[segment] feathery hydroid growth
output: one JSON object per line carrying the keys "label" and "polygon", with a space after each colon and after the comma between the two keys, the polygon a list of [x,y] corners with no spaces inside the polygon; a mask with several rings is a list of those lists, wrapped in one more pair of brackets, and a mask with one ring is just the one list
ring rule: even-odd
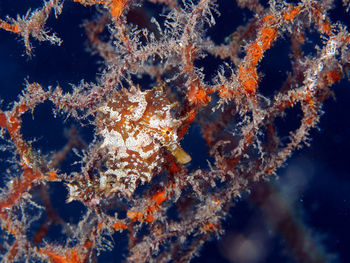
{"label": "feathery hydroid growth", "polygon": [[[237,1],[239,7],[248,9],[256,14],[246,25],[231,29],[231,34],[219,45],[210,38],[208,31],[220,19],[219,2],[204,0],[193,1],[161,0],[138,1],[134,0],[49,0],[42,7],[16,18],[4,18],[0,20],[0,28],[23,39],[26,53],[35,60],[33,45],[40,50],[38,40],[60,45],[64,39],[60,39],[47,24],[53,14],[58,21],[68,2],[99,10],[93,21],[82,21],[87,35],[89,49],[103,60],[104,69],[93,84],[82,82],[68,92],[66,87],[44,87],[38,82],[28,83],[16,102],[0,111],[0,120],[4,149],[14,152],[11,161],[16,163],[15,169],[10,170],[0,197],[0,216],[2,232],[2,256],[4,261],[11,262],[40,260],[50,262],[95,262],[99,254],[118,245],[115,232],[125,233],[128,237],[128,252],[125,256],[128,262],[185,262],[191,260],[210,236],[222,234],[221,224],[235,198],[272,174],[301,146],[308,143],[309,134],[319,121],[324,100],[333,95],[330,86],[344,78],[349,69],[349,49],[350,35],[345,26],[331,21],[328,15],[334,1],[321,1],[305,0],[294,3],[283,1],[270,1],[267,8],[258,1]],[[72,130],[67,145],[60,151],[46,155],[23,135],[23,115],[36,111],[38,106],[49,101],[56,116],[62,116],[80,126],[90,127],[94,132],[92,141],[85,142]],[[259,88],[262,81],[260,63],[279,39],[290,39],[291,71],[282,87],[274,87],[274,95],[264,96]],[[193,124],[198,125],[209,150],[207,158],[211,158],[209,168],[190,169],[191,157],[181,145],[181,141]],[[57,198],[81,204],[85,210],[78,223],[72,224],[62,219],[47,194],[54,182],[66,186],[67,194]],[[282,140],[276,120],[293,107],[301,111],[298,127],[290,131],[288,138]],[[305,55],[303,50],[309,30],[318,35],[320,42],[312,55]],[[63,241],[55,242],[46,237],[53,224],[62,226]],[[323,262],[328,256],[316,246],[310,246],[310,262]],[[296,258],[304,257],[302,246],[313,242],[299,230],[299,248],[292,251]],[[201,62],[208,56],[217,58],[218,67],[212,75],[205,74],[207,66]],[[162,8],[156,18],[148,18],[146,11],[149,3]],[[61,164],[67,161],[80,167],[76,170],[64,171]],[[72,161],[68,155],[73,150],[78,160]]]}

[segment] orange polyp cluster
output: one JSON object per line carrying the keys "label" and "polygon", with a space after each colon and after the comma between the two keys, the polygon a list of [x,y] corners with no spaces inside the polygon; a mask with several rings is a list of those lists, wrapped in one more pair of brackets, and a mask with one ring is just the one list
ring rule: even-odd
{"label": "orange polyp cluster", "polygon": [[150,205],[146,207],[144,212],[140,212],[130,211],[127,212],[127,217],[133,221],[134,222],[141,222],[153,223],[154,221],[154,217],[153,213],[159,209],[160,205],[168,199],[165,189],[161,190],[163,191],[157,192],[150,198]]}
{"label": "orange polyp cluster", "polygon": [[331,85],[336,82],[339,82],[342,78],[342,73],[341,75],[338,71],[334,70],[332,71],[330,71],[327,75],[327,79],[329,83],[329,85]]}
{"label": "orange polyp cluster", "polygon": [[88,252],[94,244],[93,242],[88,239],[84,242],[84,243],[75,247],[71,248],[61,249],[66,251],[64,252],[66,253],[58,253],[57,251],[53,251],[51,247],[44,247],[39,249],[40,252],[48,257],[49,262],[56,263],[82,263],[87,262],[88,256]]}
{"label": "orange polyp cluster", "polygon": [[19,33],[20,31],[20,27],[19,29],[18,25],[15,24],[11,25],[13,24],[9,24],[4,21],[0,19],[0,28],[5,29],[3,30],[9,31],[15,33]]}
{"label": "orange polyp cluster", "polygon": [[209,94],[213,92],[211,91],[207,91],[199,85],[197,84],[199,83],[195,82],[190,84],[190,88],[188,94],[188,98],[189,102],[195,105],[201,104],[204,105],[211,101]]}
{"label": "orange polyp cluster", "polygon": [[138,221],[141,222],[143,221],[143,213],[139,212],[138,212],[131,211],[127,212],[127,217],[129,218],[134,222]]}
{"label": "orange polyp cluster", "polygon": [[102,136],[103,140],[100,148],[107,151],[106,165],[107,169],[100,177],[100,186],[104,193],[108,195],[113,192],[121,192],[129,196],[133,193],[139,182],[151,181],[154,173],[162,162],[162,158],[159,152],[162,147],[165,147],[175,158],[178,162],[183,164],[189,162],[191,158],[180,146],[177,131],[183,122],[172,117],[171,110],[174,106],[166,97],[162,87],[158,86],[150,90],[142,91],[136,87],[132,87],[130,91],[124,90],[113,93],[108,100],[99,107],[96,124],[99,129],[98,133]]}
{"label": "orange polyp cluster", "polygon": [[207,232],[214,232],[217,228],[218,226],[215,224],[211,223],[207,223],[204,227],[204,230]]}
{"label": "orange polyp cluster", "polygon": [[0,127],[5,128],[7,125],[7,118],[5,113],[1,112],[0,113]]}
{"label": "orange polyp cluster", "polygon": [[[277,38],[278,34],[276,28],[273,26],[276,22],[276,18],[271,15],[266,15],[263,19],[263,25],[259,32],[256,40],[251,43],[248,47],[247,51],[247,55],[245,61],[239,68],[239,76],[242,86],[245,91],[246,95],[254,95],[258,86],[258,82],[259,80],[257,72],[257,65],[261,60],[265,51],[269,49]],[[288,21],[292,20],[300,13],[301,8],[299,7],[290,6],[288,11],[284,13],[283,18]]]}
{"label": "orange polyp cluster", "polygon": [[53,171],[49,171],[51,172],[48,172],[48,175],[47,180],[51,181],[55,180],[58,176],[59,175],[55,172]]}
{"label": "orange polyp cluster", "polygon": [[128,0],[111,0],[107,1],[103,0],[74,0],[74,2],[80,3],[83,5],[97,5],[102,4],[108,9],[113,18],[119,18],[122,14],[124,10],[127,6],[128,4]]}
{"label": "orange polyp cluster", "polygon": [[295,6],[289,5],[289,10],[283,14],[283,18],[287,21],[290,21],[294,19],[299,13],[301,9],[301,7],[299,6]]}
{"label": "orange polyp cluster", "polygon": [[110,11],[111,15],[115,18],[119,18],[121,15],[127,4],[127,0],[112,0],[110,6]]}
{"label": "orange polyp cluster", "polygon": [[41,249],[40,252],[47,255],[49,259],[49,262],[56,263],[81,263],[85,262],[85,259],[74,250],[70,253],[63,256],[60,255],[51,251],[47,251],[43,249]]}
{"label": "orange polyp cluster", "polygon": [[255,93],[255,92],[258,87],[258,75],[255,67],[244,67],[244,65],[242,65],[239,70],[240,75],[240,79],[243,87],[247,95],[251,95]]}
{"label": "orange polyp cluster", "polygon": [[163,190],[161,191],[156,193],[152,196],[151,200],[155,202],[156,205],[160,205],[162,203],[166,200],[167,200],[167,196],[165,192],[165,190]]}
{"label": "orange polyp cluster", "polygon": [[330,23],[325,17],[323,14],[324,14],[324,11],[318,6],[317,6],[313,9],[312,9],[315,20],[319,27],[319,30],[320,32],[329,36],[332,34],[332,27]]}
{"label": "orange polyp cluster", "polygon": [[116,222],[113,226],[114,230],[122,232],[124,230],[128,228],[126,224],[120,222]]}
{"label": "orange polyp cluster", "polygon": [[277,38],[277,33],[274,28],[270,27],[273,23],[274,18],[270,15],[268,15],[264,18],[265,24],[261,30],[259,36],[256,41],[250,44],[247,51],[247,57],[246,59],[247,63],[241,65],[239,69],[239,76],[243,87],[247,94],[254,94],[258,86],[258,76],[257,72],[256,67],[258,63],[262,58],[265,51],[270,48],[273,42]]}

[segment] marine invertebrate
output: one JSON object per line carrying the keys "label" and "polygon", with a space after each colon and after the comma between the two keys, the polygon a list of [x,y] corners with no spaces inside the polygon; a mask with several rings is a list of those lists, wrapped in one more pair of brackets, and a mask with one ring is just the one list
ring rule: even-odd
{"label": "marine invertebrate", "polygon": [[107,151],[106,156],[106,164],[107,170],[101,174],[100,181],[100,187],[107,196],[113,192],[123,192],[130,196],[137,187],[138,182],[148,182],[152,179],[154,172],[162,161],[161,155],[159,154],[161,147],[165,147],[176,159],[179,163],[184,164],[189,162],[191,158],[181,147],[179,143],[180,138],[177,134],[177,130],[182,125],[182,120],[176,119],[172,116],[171,109],[175,107],[178,103],[170,103],[161,84],[150,90],[141,91],[139,87],[134,86],[129,90],[124,89],[120,91],[115,91],[98,109],[98,114],[96,120],[96,125],[98,128],[98,134],[102,135],[103,141],[100,148]]}

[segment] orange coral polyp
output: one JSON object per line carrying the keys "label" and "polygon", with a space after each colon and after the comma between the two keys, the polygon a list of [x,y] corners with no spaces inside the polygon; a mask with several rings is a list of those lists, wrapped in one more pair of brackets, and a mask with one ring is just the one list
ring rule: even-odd
{"label": "orange coral polyp", "polygon": [[275,29],[271,28],[265,28],[261,31],[261,35],[260,40],[262,42],[262,46],[264,50],[265,50],[271,47],[272,43],[275,39],[277,37],[277,33]]}
{"label": "orange coral polyp", "polygon": [[193,104],[202,104],[204,105],[211,101],[211,99],[207,91],[202,88],[195,83],[190,85],[190,89],[188,95],[188,100]]}
{"label": "orange coral polyp", "polygon": [[257,64],[261,59],[263,55],[263,51],[259,44],[257,43],[253,43],[249,48],[247,52],[248,55],[251,60],[252,65],[253,64]]}
{"label": "orange coral polyp", "polygon": [[20,31],[20,29],[18,25],[15,24],[11,25],[13,24],[9,24],[0,19],[0,28],[2,28],[7,31],[9,31],[15,33],[19,33]]}
{"label": "orange coral polyp", "polygon": [[294,19],[299,13],[301,9],[301,7],[297,6],[295,7],[291,5],[290,6],[291,9],[284,14],[283,17],[285,20],[290,21]]}
{"label": "orange coral polyp", "polygon": [[110,7],[110,11],[111,15],[115,18],[119,18],[121,15],[127,4],[127,0],[112,0],[111,3]]}

